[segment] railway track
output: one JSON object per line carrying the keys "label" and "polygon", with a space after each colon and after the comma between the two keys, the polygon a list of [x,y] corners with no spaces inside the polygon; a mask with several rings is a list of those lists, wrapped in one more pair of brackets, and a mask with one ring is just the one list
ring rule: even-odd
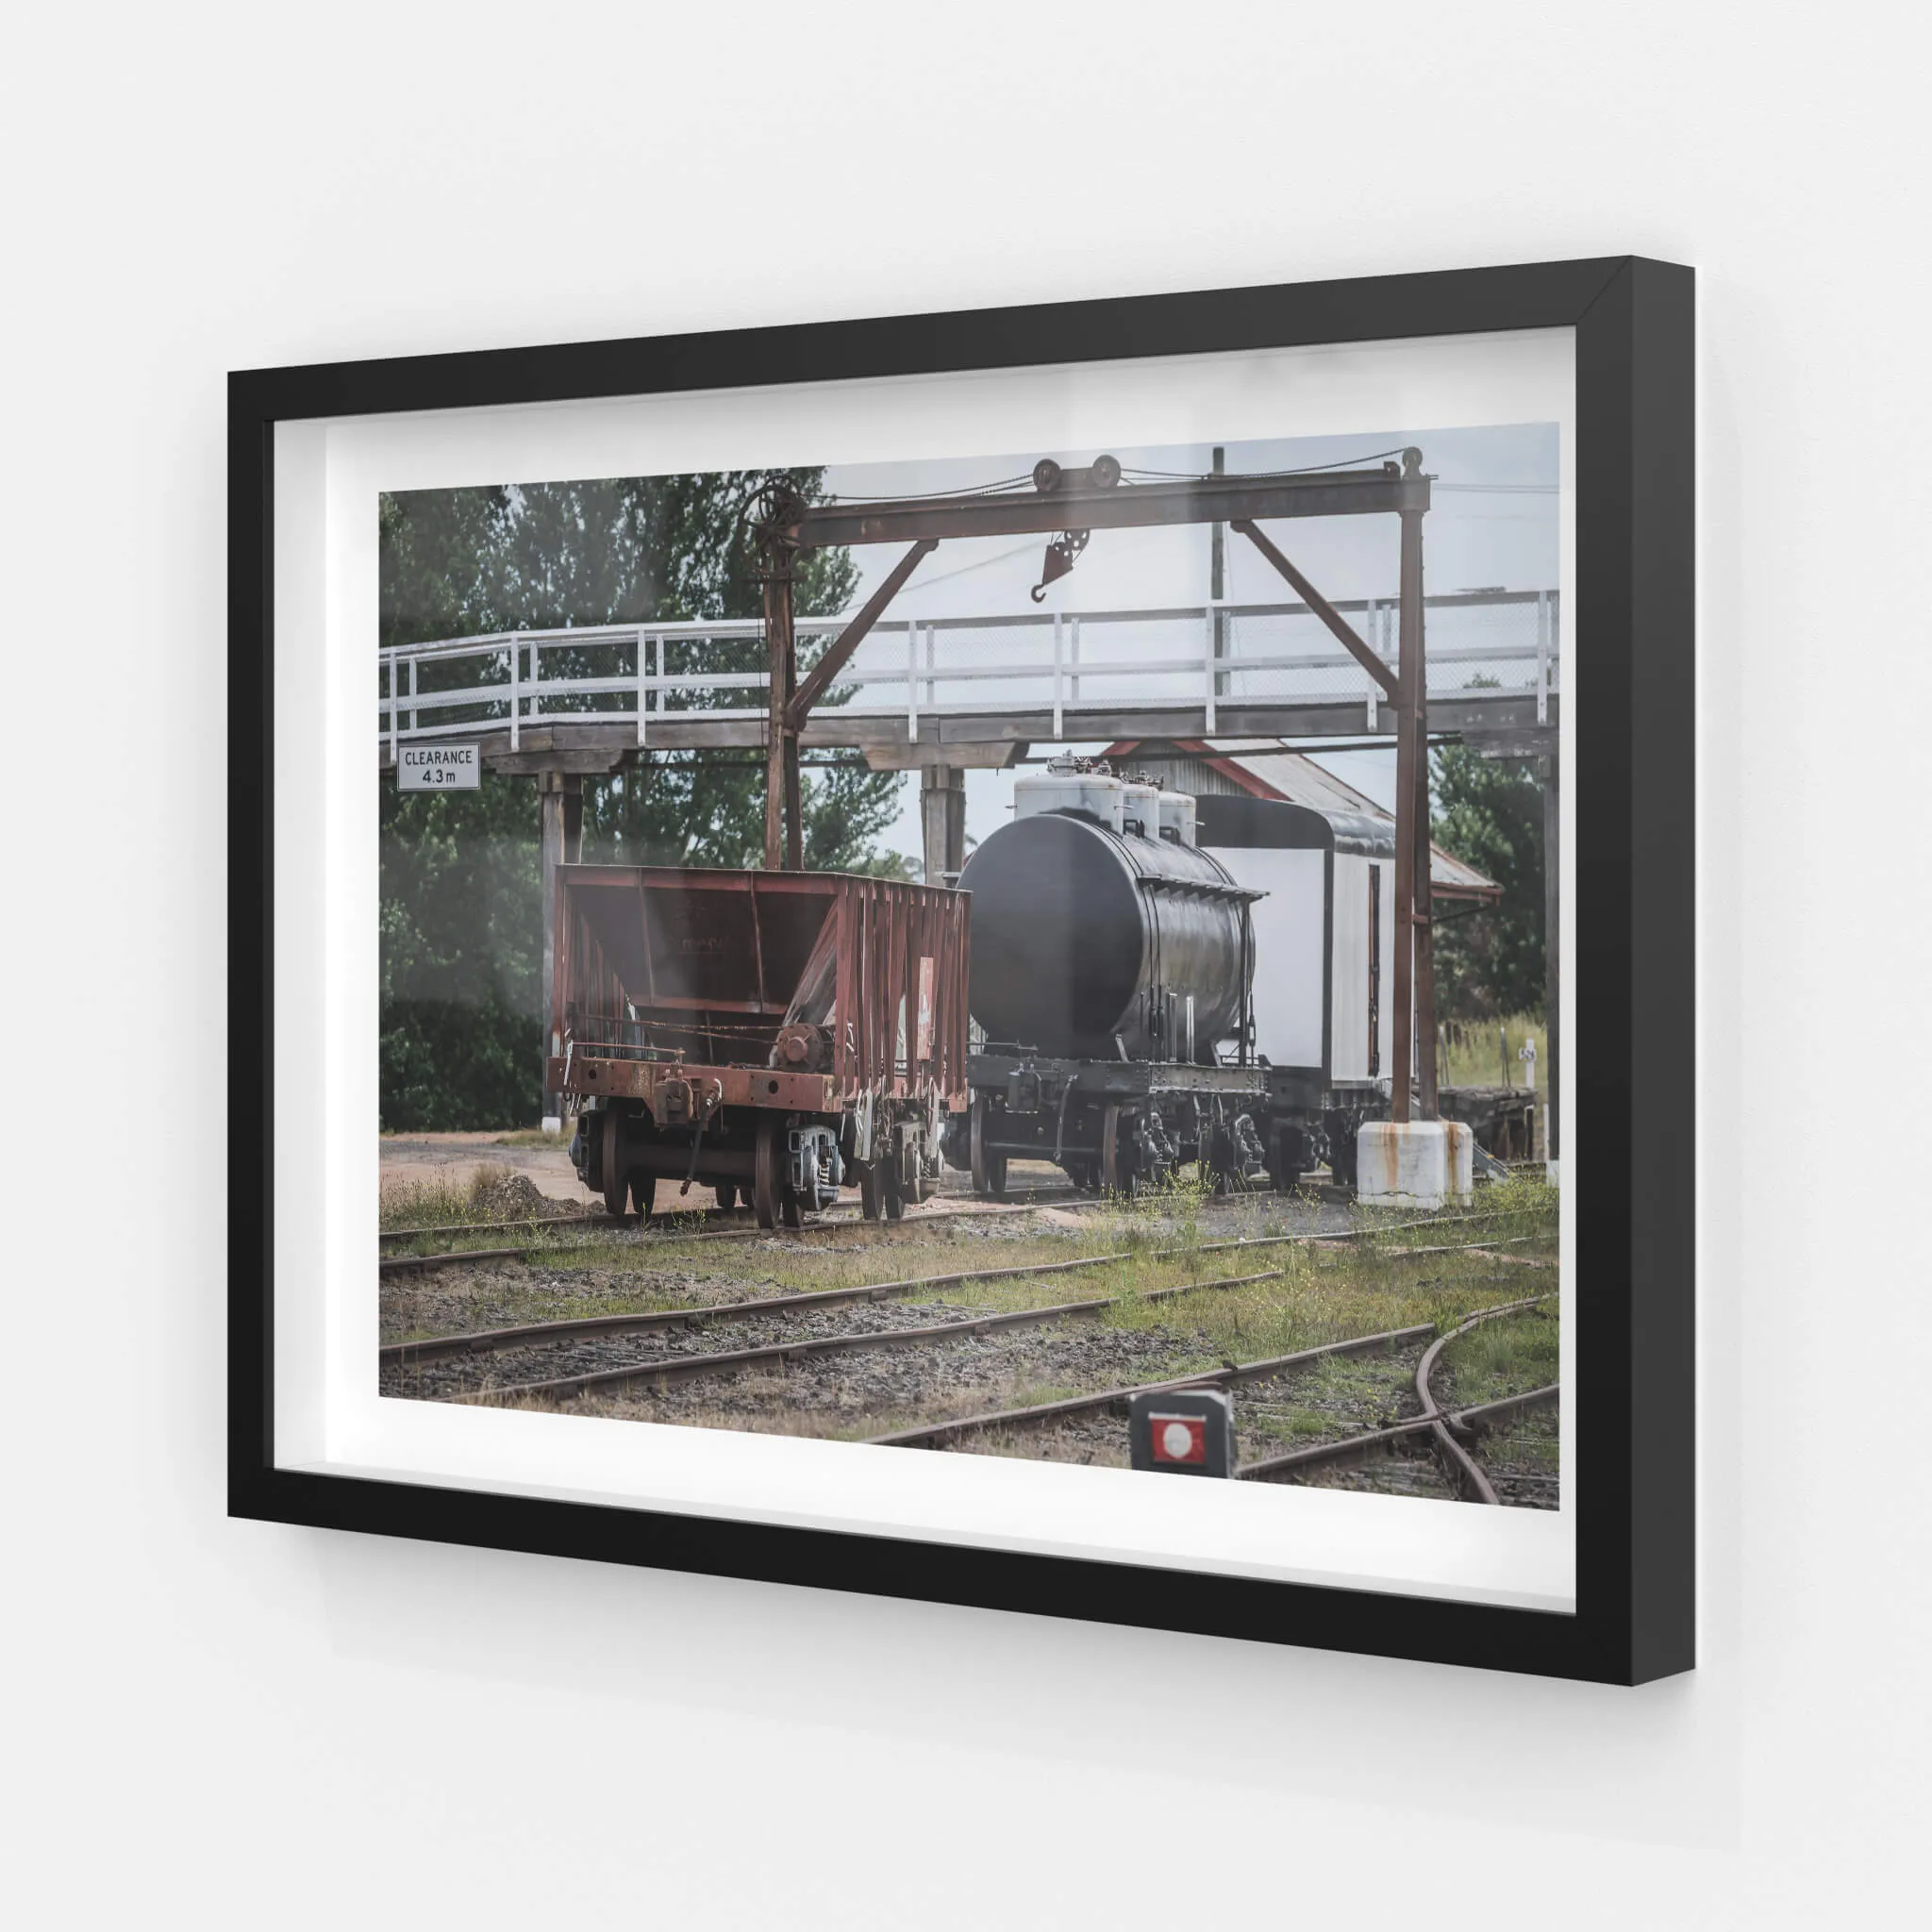
{"label": "railway track", "polygon": [[[1143,1251],[1125,1249],[1066,1260],[954,1272],[771,1297],[523,1324],[384,1344],[377,1354],[380,1368],[418,1367],[468,1356],[494,1354],[516,1348],[694,1326],[721,1320],[770,1318],[908,1295],[918,1291],[1034,1275],[1067,1274],[1134,1260],[1166,1260],[1205,1254],[1289,1245],[1324,1247],[1387,1234],[1484,1217],[1436,1217],[1368,1229],[1321,1231],[1233,1238],[1220,1241]],[[1402,1249],[1403,1256],[1428,1256],[1453,1252],[1487,1252],[1541,1240],[1541,1235]]]}
{"label": "railway track", "polygon": [[[558,1226],[581,1226],[592,1234],[626,1232],[639,1226],[634,1217],[589,1216],[496,1224],[458,1224],[453,1228],[386,1231],[380,1239],[425,1238],[433,1234],[474,1233],[516,1229],[538,1235],[537,1239],[513,1246],[449,1250],[418,1256],[383,1255],[377,1261],[380,1274],[519,1258],[562,1244],[541,1240],[541,1231]],[[1091,1209],[1106,1205],[1099,1197],[1068,1195],[1058,1201],[1050,1190],[1042,1202],[979,1204],[919,1214],[895,1223],[868,1222],[860,1215],[815,1220],[781,1235],[758,1226],[733,1227],[689,1234],[667,1233],[646,1239],[690,1242],[763,1238],[768,1240],[833,1232],[851,1227],[881,1226],[915,1229],[949,1220],[1025,1213],[1043,1204],[1066,1209]],[[1361,1230],[1337,1230],[1327,1239],[1351,1239],[1357,1232],[1374,1234],[1416,1224],[1404,1223]],[[1493,1218],[1493,1212],[1432,1218],[1432,1225]]]}
{"label": "railway track", "polygon": [[[568,1226],[588,1226],[595,1230],[649,1227],[670,1222],[720,1224],[702,1232],[741,1237],[771,1232],[749,1224],[749,1209],[724,1209],[713,1208],[654,1215],[641,1224],[635,1214],[612,1216],[600,1208],[554,1216],[535,1214],[496,1221],[398,1227],[380,1230],[379,1241],[388,1241]],[[1023,1211],[1044,1205],[1098,1206],[1099,1198],[1067,1188],[1050,1188],[1008,1191],[999,1202],[982,1203],[967,1197],[935,1196],[937,1200],[956,1199],[957,1205],[929,1213],[914,1210],[915,1224],[957,1213],[992,1213]],[[845,1209],[812,1218],[804,1231],[862,1224],[863,1215]],[[667,1227],[662,1230],[665,1239],[696,1239],[697,1233]]]}
{"label": "railway track", "polygon": [[1168,1393],[1185,1390],[1235,1387],[1246,1382],[1268,1379],[1327,1357],[1365,1354],[1401,1346],[1437,1334],[1436,1324],[1425,1324],[1343,1340],[1283,1356],[1169,1379],[1124,1386],[1028,1407],[993,1411],[865,1439],[876,1446],[936,1448],[977,1433],[1039,1426],[1117,1407],[1124,1408],[1137,1395]]}
{"label": "railway track", "polygon": [[1413,1383],[1422,1412],[1398,1424],[1242,1464],[1236,1473],[1241,1479],[1280,1481],[1317,1467],[1366,1460],[1426,1433],[1432,1436],[1465,1500],[1494,1506],[1500,1501],[1486,1473],[1462,1441],[1560,1398],[1560,1384],[1553,1384],[1450,1413],[1439,1407],[1430,1382],[1447,1344],[1489,1321],[1525,1311],[1554,1298],[1548,1293],[1522,1299],[1474,1313],[1454,1328],[1439,1333],[1418,1364]]}
{"label": "railway track", "polygon": [[657,1389],[709,1375],[737,1374],[745,1370],[893,1347],[913,1346],[1104,1313],[1129,1299],[1147,1306],[1192,1292],[1232,1289],[1280,1276],[1277,1269],[1239,1276],[1208,1278],[1137,1292],[1131,1297],[1104,1296],[1073,1303],[1052,1303],[1028,1309],[958,1318],[921,1326],[863,1331],[855,1334],[792,1339],[743,1349],[666,1357],[563,1376],[465,1391],[455,1400],[551,1399],[563,1402],[591,1391],[615,1392],[643,1383]]}
{"label": "railway track", "polygon": [[[1467,1446],[1485,1433],[1560,1398],[1557,1384],[1448,1411],[1437,1401],[1431,1381],[1448,1345],[1486,1322],[1528,1311],[1554,1298],[1552,1291],[1477,1310],[1447,1330],[1433,1322],[1353,1337],[1284,1355],[1155,1380],[1116,1386],[1030,1407],[993,1410],[866,1438],[879,1446],[944,1448],[985,1435],[1048,1427],[1108,1411],[1124,1413],[1136,1395],[1265,1383],[1328,1358],[1396,1351],[1427,1341],[1413,1376],[1419,1413],[1391,1424],[1241,1463],[1234,1473],[1240,1480],[1296,1481],[1316,1469],[1369,1462],[1427,1436],[1465,1500],[1497,1506],[1497,1488]],[[666,1356],[522,1381],[433,1392],[451,1402],[557,1401],[646,1387],[656,1392],[691,1381],[878,1350],[924,1346],[1106,1313],[1128,1301],[1145,1305],[1279,1278],[1281,1268],[1195,1279],[1149,1290],[896,1327],[785,1338],[741,1348]],[[1068,1273],[1133,1257],[1127,1251],[1061,1262],[973,1271],[751,1301],[544,1324],[391,1345],[382,1352],[384,1366],[393,1370],[577,1340],[595,1341],[711,1321],[779,1316],[980,1281]],[[1317,1232],[1254,1238],[1142,1255],[1152,1259],[1247,1246],[1327,1245],[1341,1239],[1441,1224],[1432,1219],[1338,1236]],[[1479,1241],[1401,1249],[1404,1256],[1491,1252],[1507,1243]],[[1516,1496],[1557,1480],[1538,1474],[1500,1477]]]}
{"label": "railway track", "polygon": [[[458,1224],[436,1227],[383,1230],[378,1239],[384,1242],[498,1232],[523,1232],[538,1237],[520,1245],[479,1249],[452,1249],[420,1256],[388,1255],[379,1257],[378,1272],[387,1273],[512,1258],[550,1245],[541,1236],[552,1228],[579,1228],[590,1234],[638,1232],[670,1217],[655,1217],[641,1226],[635,1216],[613,1217],[602,1212],[488,1224]],[[978,1203],[913,1213],[899,1222],[869,1222],[858,1212],[812,1218],[798,1228],[782,1230],[782,1239],[835,1232],[851,1227],[882,1226],[914,1229],[956,1219],[1024,1214],[1042,1205],[1075,1210],[1102,1206],[1100,1198],[1048,1190],[1038,1200]],[[690,1231],[668,1226],[642,1239],[681,1243],[781,1238],[779,1232],[750,1224]]]}
{"label": "railway track", "polygon": [[1424,1412],[1399,1424],[1242,1463],[1233,1472],[1237,1479],[1281,1482],[1317,1468],[1368,1461],[1427,1432],[1437,1439],[1465,1500],[1497,1507],[1500,1497],[1463,1441],[1560,1399],[1560,1384],[1553,1384],[1450,1412],[1440,1407],[1431,1388],[1433,1374],[1448,1343],[1489,1321],[1526,1311],[1554,1297],[1546,1293],[1478,1310],[1447,1331],[1431,1323],[1357,1337],[1279,1357],[1241,1363],[1197,1374],[1124,1386],[1043,1404],[995,1411],[868,1438],[873,1446],[943,1448],[975,1436],[1054,1425],[1109,1409],[1124,1415],[1136,1397],[1203,1389],[1228,1389],[1266,1381],[1329,1358],[1395,1350],[1433,1337],[1415,1372],[1415,1389]]}

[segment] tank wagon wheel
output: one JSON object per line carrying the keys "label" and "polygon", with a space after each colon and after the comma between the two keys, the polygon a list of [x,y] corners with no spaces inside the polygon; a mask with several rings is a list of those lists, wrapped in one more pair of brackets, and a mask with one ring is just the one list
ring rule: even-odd
{"label": "tank wagon wheel", "polygon": [[753,1203],[758,1226],[770,1229],[778,1226],[785,1191],[782,1176],[781,1122],[767,1115],[759,1121],[757,1132],[754,1170]]}
{"label": "tank wagon wheel", "polygon": [[1004,1197],[1007,1178],[1007,1158],[1002,1154],[991,1151],[986,1147],[988,1103],[982,1094],[972,1101],[970,1122],[970,1146],[971,1178],[974,1193],[981,1198],[1000,1199]]}
{"label": "tank wagon wheel", "polygon": [[1202,1178],[1216,1198],[1224,1198],[1243,1191],[1237,1154],[1232,1136],[1224,1125],[1217,1124],[1206,1137],[1204,1152],[1198,1165]]}
{"label": "tank wagon wheel", "polygon": [[1122,1108],[1117,1104],[1107,1106],[1102,1117],[1101,1146],[1101,1185],[1106,1192],[1129,1197],[1135,1192],[1136,1175],[1131,1157],[1124,1157],[1121,1144],[1121,1126]]}
{"label": "tank wagon wheel", "polygon": [[607,1108],[602,1115],[602,1141],[600,1165],[604,1201],[607,1213],[613,1218],[622,1219],[625,1209],[628,1178],[622,1165],[620,1146],[621,1139],[620,1117],[614,1108]]}

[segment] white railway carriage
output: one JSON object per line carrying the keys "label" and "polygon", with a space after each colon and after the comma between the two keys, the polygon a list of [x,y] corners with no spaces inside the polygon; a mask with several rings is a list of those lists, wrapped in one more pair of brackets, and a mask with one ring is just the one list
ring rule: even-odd
{"label": "white railway carriage", "polygon": [[[1361,1120],[1384,1112],[1392,1083],[1394,895],[1393,818],[1324,768],[1276,743],[1235,751],[1186,741],[1114,745],[1108,753],[1129,770],[1194,798],[1198,841],[1242,888],[1267,895],[1254,902],[1253,1049],[1269,1066],[1270,1166],[1278,1173],[1305,1172],[1324,1157],[1341,1178],[1352,1178],[1355,1132]],[[1501,889],[1453,855],[1434,848],[1432,891],[1440,900],[1494,902]]]}
{"label": "white railway carriage", "polygon": [[1315,1092],[1372,1087],[1388,1081],[1392,1031],[1388,991],[1392,986],[1393,827],[1368,818],[1322,811],[1287,801],[1224,795],[1197,800],[1200,841],[1241,886],[1267,895],[1253,907],[1257,965],[1253,1009],[1256,1049],[1277,1073],[1297,1075]]}

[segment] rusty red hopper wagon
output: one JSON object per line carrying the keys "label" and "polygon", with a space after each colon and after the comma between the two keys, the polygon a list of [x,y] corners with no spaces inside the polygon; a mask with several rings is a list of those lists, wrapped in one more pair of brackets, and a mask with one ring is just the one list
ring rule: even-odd
{"label": "rusty red hopper wagon", "polygon": [[762,1225],[796,1224],[855,1181],[869,1217],[896,1217],[936,1179],[944,1116],[966,1108],[969,896],[956,891],[838,874],[567,865],[558,868],[556,999],[548,1085],[577,1117],[571,1151],[580,1175],[614,1213],[671,1207],[697,1186],[715,1191],[722,1206],[748,1197]]}

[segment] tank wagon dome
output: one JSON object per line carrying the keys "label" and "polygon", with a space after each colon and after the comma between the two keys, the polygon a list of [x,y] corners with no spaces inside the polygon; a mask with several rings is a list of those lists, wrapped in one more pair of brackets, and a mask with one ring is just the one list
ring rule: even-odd
{"label": "tank wagon dome", "polygon": [[1163,815],[1158,787],[1128,784],[1104,771],[1069,765],[1017,785],[1015,819],[979,843],[958,881],[973,896],[972,1011],[991,1041],[1028,1046],[1053,1057],[1117,1058],[1124,1045],[1131,1057],[1211,1058],[1214,1042],[1232,1034],[1241,1019],[1253,960],[1246,910],[1251,897],[1215,858],[1179,835],[1193,816],[1177,802]]}

